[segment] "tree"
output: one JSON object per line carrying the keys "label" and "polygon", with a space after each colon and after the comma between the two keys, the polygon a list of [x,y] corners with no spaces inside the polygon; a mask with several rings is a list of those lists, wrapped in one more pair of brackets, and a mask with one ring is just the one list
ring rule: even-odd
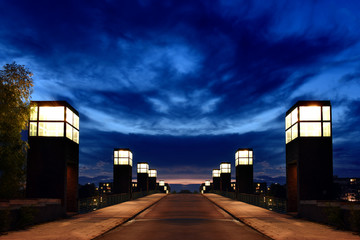
{"label": "tree", "polygon": [[27,142],[21,139],[21,134],[22,130],[26,129],[28,123],[30,111],[30,98],[33,86],[32,73],[22,65],[19,65],[14,62],[3,66],[3,70],[0,70],[0,77],[1,81],[0,86],[0,198],[7,199],[17,197],[19,196],[20,189],[24,186],[25,179],[26,151],[28,147]]}

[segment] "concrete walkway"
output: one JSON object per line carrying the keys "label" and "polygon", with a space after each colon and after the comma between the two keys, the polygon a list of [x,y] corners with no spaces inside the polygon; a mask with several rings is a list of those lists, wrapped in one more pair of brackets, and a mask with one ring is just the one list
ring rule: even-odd
{"label": "concrete walkway", "polygon": [[92,239],[120,225],[163,198],[167,194],[153,194],[148,196],[101,209],[90,213],[76,215],[70,218],[52,222],[36,225],[26,230],[9,232],[5,235],[0,235],[0,240],[17,240],[30,239],[34,240],[38,239],[47,240],[87,240]]}
{"label": "concrete walkway", "polygon": [[299,239],[304,240],[308,239],[314,240],[320,239],[326,240],[333,239],[360,240],[360,236],[348,231],[342,231],[336,230],[326,225],[303,220],[292,217],[285,214],[280,214],[275,212],[234,200],[218,195],[209,193],[203,195],[208,199],[231,214],[242,222],[269,237],[276,240],[285,240],[283,239],[295,240]]}

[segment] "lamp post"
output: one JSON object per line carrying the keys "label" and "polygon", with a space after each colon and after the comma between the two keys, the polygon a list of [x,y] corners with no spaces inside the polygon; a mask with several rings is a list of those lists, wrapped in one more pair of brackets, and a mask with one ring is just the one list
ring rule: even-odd
{"label": "lamp post", "polygon": [[159,180],[159,189],[160,191],[164,191],[165,184],[164,180]]}
{"label": "lamp post", "polygon": [[221,191],[231,191],[231,163],[229,162],[222,162],[220,165],[220,182]]}
{"label": "lamp post", "polygon": [[155,169],[149,169],[149,190],[152,191],[156,190],[156,184],[157,174],[157,170]]}
{"label": "lamp post", "polygon": [[211,188],[211,184],[210,180],[205,180],[205,187],[204,185],[205,189],[205,192],[209,192]]}
{"label": "lamp post", "polygon": [[31,101],[28,137],[29,148],[27,156],[27,181],[26,196],[32,198],[56,198],[61,199],[63,207],[67,211],[76,212],[78,207],[77,201],[78,195],[78,180],[79,158],[79,113],[69,104],[65,101]]}
{"label": "lamp post", "polygon": [[252,194],[253,192],[253,150],[250,148],[240,148],[236,151],[235,156],[236,178],[236,191],[239,193],[245,193]]}
{"label": "lamp post", "polygon": [[212,173],[213,181],[213,188],[215,191],[219,191],[220,189],[220,173],[221,175],[220,169],[213,169]]}
{"label": "lamp post", "polygon": [[149,189],[149,178],[148,180],[149,164],[146,162],[139,162],[137,165],[137,183],[139,191],[146,191],[146,193]]}
{"label": "lamp post", "polygon": [[131,194],[132,190],[132,173],[133,155],[129,148],[115,148],[113,154],[113,164],[114,162],[113,169],[113,173],[114,181],[113,192],[117,194],[122,193],[127,193]]}
{"label": "lamp post", "polygon": [[332,150],[332,135],[331,106],[330,101],[299,101],[287,111],[285,121],[286,149],[286,165],[287,187],[287,207],[289,212],[298,211],[299,204],[303,200],[326,200],[332,198],[333,159]]}

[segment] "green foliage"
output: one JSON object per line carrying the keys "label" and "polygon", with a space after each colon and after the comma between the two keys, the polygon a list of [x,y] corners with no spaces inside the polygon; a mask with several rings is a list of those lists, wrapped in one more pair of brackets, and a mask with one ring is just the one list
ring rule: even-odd
{"label": "green foliage", "polygon": [[6,64],[0,72],[0,158],[0,199],[19,197],[19,192],[25,181],[25,170],[27,143],[21,139],[21,131],[26,129],[30,110],[30,96],[32,91],[33,81],[31,77],[32,73],[22,65],[19,65],[15,63],[10,64]]}

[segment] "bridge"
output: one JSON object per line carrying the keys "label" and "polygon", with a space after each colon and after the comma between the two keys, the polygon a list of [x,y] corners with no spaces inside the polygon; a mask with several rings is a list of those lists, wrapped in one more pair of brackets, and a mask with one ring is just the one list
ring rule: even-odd
{"label": "bridge", "polygon": [[248,240],[255,239],[360,239],[359,236],[347,231],[339,231],[328,226],[292,217],[286,214],[282,214],[234,200],[213,193],[201,194],[164,194],[158,193],[104,208],[88,213],[75,215],[69,218],[33,226],[28,229],[10,232],[0,236],[0,240],[13,239],[47,239],[51,240],[60,239],[64,240],[71,239],[81,240],[90,239],[104,240],[113,239],[131,240],[132,239],[140,240],[191,239],[221,240],[244,239]]}

